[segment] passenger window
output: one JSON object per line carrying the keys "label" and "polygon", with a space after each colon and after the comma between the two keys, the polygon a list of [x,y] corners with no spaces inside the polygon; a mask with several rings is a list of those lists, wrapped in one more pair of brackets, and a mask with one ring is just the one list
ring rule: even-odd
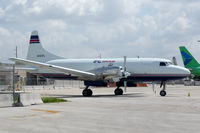
{"label": "passenger window", "polygon": [[160,62],[160,66],[166,66],[166,63],[164,62]]}

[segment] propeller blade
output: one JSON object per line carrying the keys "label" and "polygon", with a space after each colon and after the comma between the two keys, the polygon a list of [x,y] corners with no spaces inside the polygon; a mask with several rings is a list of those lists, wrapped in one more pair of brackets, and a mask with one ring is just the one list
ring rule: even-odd
{"label": "propeller blade", "polygon": [[126,92],[127,85],[127,81],[124,81],[124,92]]}
{"label": "propeller blade", "polygon": [[126,72],[126,58],[128,57],[124,56],[124,72]]}
{"label": "propeller blade", "polygon": [[[124,56],[124,67],[123,65],[124,69],[123,67],[124,71],[124,78],[128,78],[126,76],[126,58],[128,57]],[[126,92],[127,85],[127,81],[124,81],[124,92]]]}

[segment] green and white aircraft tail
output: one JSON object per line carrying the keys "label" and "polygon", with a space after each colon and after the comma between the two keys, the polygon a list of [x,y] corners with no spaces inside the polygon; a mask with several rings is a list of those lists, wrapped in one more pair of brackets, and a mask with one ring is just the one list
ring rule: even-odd
{"label": "green and white aircraft tail", "polygon": [[192,75],[193,75],[194,78],[200,78],[200,65],[197,61],[192,55],[184,46],[181,46],[179,47],[181,54],[184,66],[190,70]]}

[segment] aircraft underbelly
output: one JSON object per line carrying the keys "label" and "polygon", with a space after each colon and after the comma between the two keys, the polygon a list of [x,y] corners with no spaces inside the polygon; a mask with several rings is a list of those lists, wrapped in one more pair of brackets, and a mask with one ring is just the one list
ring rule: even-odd
{"label": "aircraft underbelly", "polygon": [[137,82],[142,81],[161,81],[174,80],[181,79],[185,77],[184,75],[153,75],[149,74],[151,75],[143,74],[145,75],[141,74],[136,74],[138,75],[132,75],[127,78],[127,81],[139,81]]}

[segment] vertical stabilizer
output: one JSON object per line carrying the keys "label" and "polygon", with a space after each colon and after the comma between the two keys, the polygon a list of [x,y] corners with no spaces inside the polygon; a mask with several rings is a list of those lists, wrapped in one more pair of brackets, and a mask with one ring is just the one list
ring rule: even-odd
{"label": "vertical stabilizer", "polygon": [[199,67],[200,65],[196,60],[191,54],[184,46],[180,46],[179,48],[181,53],[184,65],[186,68],[190,68]]}
{"label": "vertical stabilizer", "polygon": [[63,58],[55,55],[45,50],[42,46],[40,42],[39,36],[37,31],[32,31],[30,38],[29,46],[28,48],[27,59],[30,60],[41,62],[46,62],[50,60],[60,59],[64,59]]}

